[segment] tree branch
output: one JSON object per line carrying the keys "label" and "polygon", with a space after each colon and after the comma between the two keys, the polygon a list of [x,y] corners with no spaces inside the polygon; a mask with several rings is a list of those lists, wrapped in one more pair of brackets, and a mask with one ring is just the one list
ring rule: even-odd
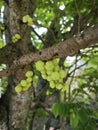
{"label": "tree branch", "polygon": [[[79,52],[80,49],[83,49],[90,46],[91,45],[96,44],[98,41],[98,24],[96,25],[85,30],[85,31],[81,33],[77,36],[75,36],[56,45],[42,50],[35,53],[32,53],[21,56],[21,58],[17,59],[14,60],[12,64],[12,65],[9,70],[6,70],[7,73],[4,72],[4,75],[7,74],[7,76],[14,72],[18,69],[22,67],[35,62],[41,60],[50,60],[56,58],[61,58],[67,56],[72,56]],[[0,77],[3,76],[3,72],[0,72]]]}

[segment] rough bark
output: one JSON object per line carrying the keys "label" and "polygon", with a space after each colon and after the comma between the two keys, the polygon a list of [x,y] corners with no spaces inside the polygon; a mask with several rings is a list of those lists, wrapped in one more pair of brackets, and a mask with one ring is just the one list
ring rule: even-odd
{"label": "rough bark", "polygon": [[[8,69],[11,64],[11,60],[8,59],[10,59],[9,56],[10,54],[11,59],[14,59],[17,54],[17,58],[20,54],[22,55],[30,52],[28,47],[31,42],[30,37],[31,39],[31,28],[21,22],[23,16],[24,16],[31,13],[31,9],[34,11],[35,7],[35,5],[32,5],[32,9],[31,7],[31,1],[27,0],[8,0],[7,4],[6,2],[5,5],[5,15],[4,19],[6,27],[5,35],[6,39],[7,46],[9,46],[9,51],[6,50],[5,52],[7,52],[5,57],[9,64],[8,65]],[[9,83],[7,91],[5,95],[4,94],[0,101],[0,106],[2,106],[1,110],[0,108],[0,112],[2,115],[5,109],[4,117],[6,118],[1,117],[0,123],[0,128],[2,128],[2,130],[23,130],[24,128],[25,123],[27,115],[30,110],[31,101],[32,91],[32,87],[27,91],[26,92],[22,92],[18,94],[15,91],[15,87],[19,82],[20,80],[24,79],[25,72],[32,68],[29,66],[27,66],[23,68],[18,70],[17,72],[9,77]],[[11,37],[17,33],[20,34],[21,38],[21,40],[20,42],[12,46],[8,44],[11,42]],[[15,55],[13,57],[12,55],[10,52],[10,51],[14,52]],[[3,59],[4,57],[2,56],[4,56],[2,52],[1,51],[2,57]],[[29,126],[26,128],[29,130]],[[7,98],[7,103],[6,101]]]}
{"label": "rough bark", "polygon": [[79,52],[80,49],[83,49],[92,45],[96,44],[98,41],[98,24],[94,26],[87,29],[81,33],[77,36],[75,36],[56,45],[42,50],[38,52],[34,53],[33,52],[28,54],[26,54],[17,59],[17,58],[14,57],[15,60],[14,61],[13,60],[10,68],[10,69],[3,72],[0,72],[0,78],[3,75],[10,75],[10,74],[15,72],[17,69],[27,65],[35,62],[41,60],[50,60],[58,57],[62,58],[60,57],[72,56]]}

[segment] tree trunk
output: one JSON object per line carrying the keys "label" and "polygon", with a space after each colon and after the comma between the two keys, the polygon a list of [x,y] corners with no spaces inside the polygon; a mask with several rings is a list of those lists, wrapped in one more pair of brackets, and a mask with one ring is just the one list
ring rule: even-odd
{"label": "tree trunk", "polygon": [[[7,91],[0,100],[0,130],[23,130],[25,127],[27,114],[30,112],[31,98],[33,92],[32,91],[32,87],[27,91],[26,92],[16,93],[15,91],[15,87],[21,80],[25,78],[24,76],[26,71],[31,69],[31,66],[27,66],[17,71],[16,74],[12,75],[8,78],[8,87]],[[20,34],[21,38],[21,40],[20,41],[16,43],[12,43],[12,44],[16,44],[15,47],[19,49],[20,54],[18,56],[28,53],[30,50],[29,51],[29,46],[31,43],[31,28],[26,25],[28,24],[23,24],[22,21],[22,17],[28,14],[33,14],[33,12],[35,8],[35,3],[31,3],[33,2],[29,0],[8,0],[5,4],[4,16],[4,20],[6,28],[5,34],[6,42],[7,44],[11,43],[12,39],[12,35],[13,36],[16,34]],[[29,125],[27,128],[26,130],[29,130]],[[28,125],[30,124],[30,118],[29,121]],[[32,4],[32,9],[31,7]]]}

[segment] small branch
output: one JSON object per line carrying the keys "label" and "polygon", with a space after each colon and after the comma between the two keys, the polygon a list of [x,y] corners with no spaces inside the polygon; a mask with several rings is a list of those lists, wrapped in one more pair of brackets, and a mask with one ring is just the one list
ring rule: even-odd
{"label": "small branch", "polygon": [[32,30],[42,42],[44,45],[45,43],[45,42],[39,34],[32,28]]}
{"label": "small branch", "polygon": [[77,57],[76,55],[75,66],[74,71],[73,71],[71,80],[70,81],[69,85],[69,89],[68,98],[70,102],[71,96],[71,87],[75,74],[77,68],[77,64],[78,60],[77,61]]}
{"label": "small branch", "polygon": [[76,68],[72,70],[69,74],[69,76],[73,73],[78,69],[86,65],[89,61],[88,59],[86,62],[77,67],[74,67]]}
{"label": "small branch", "polygon": [[0,71],[0,78],[2,78],[4,76],[8,76],[12,74],[14,74],[15,70],[5,69],[7,70],[4,70]]}

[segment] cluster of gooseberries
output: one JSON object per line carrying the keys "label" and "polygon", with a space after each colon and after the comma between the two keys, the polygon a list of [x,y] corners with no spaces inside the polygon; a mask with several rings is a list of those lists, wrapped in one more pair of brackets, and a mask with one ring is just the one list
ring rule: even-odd
{"label": "cluster of gooseberries", "polygon": [[16,35],[12,36],[12,42],[15,43],[22,38],[20,36],[19,34],[14,34]]}
{"label": "cluster of gooseberries", "polygon": [[26,91],[31,87],[31,84],[33,80],[33,72],[31,71],[27,71],[25,75],[26,79],[20,81],[20,83],[15,87],[15,91],[19,93],[19,92]]}
{"label": "cluster of gooseberries", "polygon": [[23,23],[27,23],[28,26],[32,26],[33,22],[33,20],[29,15],[25,15],[24,17],[23,15],[22,21]]}
{"label": "cluster of gooseberries", "polygon": [[55,88],[59,90],[63,88],[64,85],[63,80],[66,75],[65,71],[58,65],[59,61],[58,59],[53,59],[55,60],[48,61],[45,63],[41,61],[38,61],[36,64],[36,69],[41,72],[42,76],[42,78],[47,80],[47,82],[48,80],[51,88]]}

